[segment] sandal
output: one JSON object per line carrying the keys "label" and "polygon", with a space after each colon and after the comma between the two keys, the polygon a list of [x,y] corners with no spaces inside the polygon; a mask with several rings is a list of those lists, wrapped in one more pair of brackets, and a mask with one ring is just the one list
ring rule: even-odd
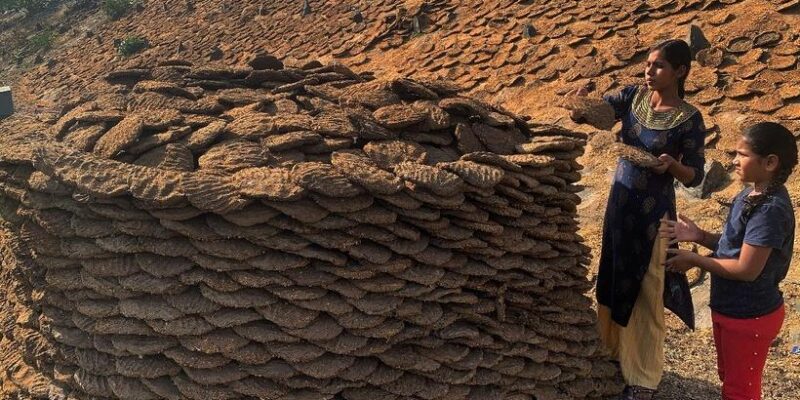
{"label": "sandal", "polygon": [[651,400],[655,397],[656,390],[647,388],[640,386],[626,386],[623,391],[618,400]]}

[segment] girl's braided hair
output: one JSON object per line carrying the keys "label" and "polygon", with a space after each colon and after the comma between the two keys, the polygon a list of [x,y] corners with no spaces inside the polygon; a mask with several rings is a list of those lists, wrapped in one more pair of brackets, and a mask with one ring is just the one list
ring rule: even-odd
{"label": "girl's braided hair", "polygon": [[787,128],[780,124],[772,122],[761,122],[748,127],[743,131],[743,139],[757,156],[765,157],[772,155],[776,155],[779,161],[779,168],[765,189],[759,194],[745,197],[742,215],[746,221],[757,208],[778,191],[791,174],[798,161],[798,153],[797,146],[794,136]]}

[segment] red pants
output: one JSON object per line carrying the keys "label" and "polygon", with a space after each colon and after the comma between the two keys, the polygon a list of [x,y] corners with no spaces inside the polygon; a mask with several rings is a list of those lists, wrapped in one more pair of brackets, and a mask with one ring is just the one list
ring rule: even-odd
{"label": "red pants", "polygon": [[785,308],[782,304],[780,308],[766,315],[749,319],[736,319],[712,312],[713,329],[718,361],[718,372],[722,385],[722,400],[761,400],[762,375],[771,343],[777,337],[783,322],[785,314]]}

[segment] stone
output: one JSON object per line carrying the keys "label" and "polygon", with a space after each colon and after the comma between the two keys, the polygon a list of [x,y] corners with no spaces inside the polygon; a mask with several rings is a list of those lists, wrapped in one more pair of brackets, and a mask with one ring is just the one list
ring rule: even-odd
{"label": "stone", "polygon": [[212,49],[208,54],[209,60],[213,61],[218,60],[219,60],[223,57],[223,53],[222,49],[217,46],[216,46],[212,48]]}
{"label": "stone", "polygon": [[530,38],[536,35],[536,30],[533,25],[529,24],[525,24],[523,27],[523,36],[526,38]]}
{"label": "stone", "polygon": [[280,70],[284,67],[283,63],[274,56],[268,53],[262,52],[257,52],[251,56],[247,64],[255,70]]}
{"label": "stone", "polygon": [[[704,167],[705,175],[703,180],[700,185],[690,188],[683,188],[691,197],[703,199],[709,198],[710,195],[726,186],[730,180],[728,173],[720,162],[715,160],[709,163],[707,162]],[[676,182],[676,185],[680,186],[680,184]]]}
{"label": "stone", "polygon": [[353,11],[352,19],[356,24],[361,23],[365,20],[364,19],[362,12],[359,9],[355,8]]}
{"label": "stone", "polygon": [[11,87],[0,87],[0,118],[4,118],[12,115],[14,111]]}
{"label": "stone", "polygon": [[694,59],[696,54],[700,51],[711,46],[709,42],[702,31],[699,27],[695,25],[691,25],[690,30],[687,36],[687,42],[690,48],[692,55],[692,59]]}

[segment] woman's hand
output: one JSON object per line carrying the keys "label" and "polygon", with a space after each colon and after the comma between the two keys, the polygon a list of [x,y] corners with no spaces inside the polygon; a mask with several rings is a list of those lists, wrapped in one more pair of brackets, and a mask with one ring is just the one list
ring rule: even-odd
{"label": "woman's hand", "polygon": [[661,163],[657,166],[651,168],[658,174],[663,174],[674,164],[678,162],[675,158],[667,154],[663,154],[658,157],[658,159]]}
{"label": "woman's hand", "polygon": [[700,256],[693,252],[687,250],[675,249],[667,249],[668,258],[665,262],[666,271],[683,273],[694,267],[699,265],[698,259]]}
{"label": "woman's hand", "polygon": [[670,239],[669,244],[674,244],[680,242],[695,242],[700,243],[704,237],[704,231],[697,226],[691,219],[679,213],[678,218],[681,221],[674,221],[666,219],[661,220],[662,224],[659,228],[659,237]]}
{"label": "woman's hand", "polygon": [[586,97],[588,94],[590,90],[590,84],[586,84],[574,90],[571,94],[574,96],[582,97]]}

